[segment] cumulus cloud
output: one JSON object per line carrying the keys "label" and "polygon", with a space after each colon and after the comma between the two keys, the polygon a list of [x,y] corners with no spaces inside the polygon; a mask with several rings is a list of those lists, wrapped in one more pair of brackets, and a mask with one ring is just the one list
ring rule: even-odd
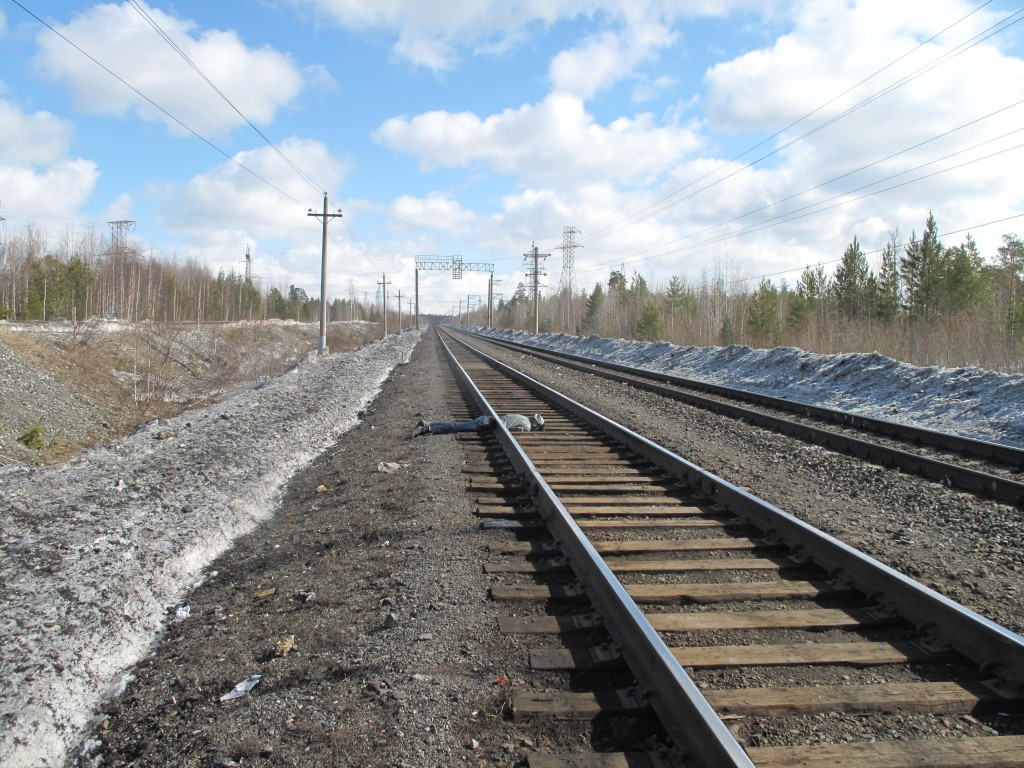
{"label": "cumulus cloud", "polygon": [[654,60],[658,51],[675,43],[677,36],[670,28],[659,20],[632,19],[623,31],[607,31],[589,38],[574,48],[560,52],[551,63],[550,76],[555,91],[569,93],[587,100],[602,89],[632,75],[642,62]]}
{"label": "cumulus cloud", "polygon": [[503,174],[516,174],[526,183],[542,180],[554,185],[584,183],[591,179],[634,180],[645,175],[662,173],[666,167],[700,145],[695,130],[686,126],[657,126],[650,115],[618,119],[606,126],[598,124],[577,97],[554,93],[535,105],[527,105],[483,118],[471,113],[429,112],[412,118],[400,117],[386,121],[374,134],[376,140],[394,149],[418,156],[426,167],[465,166],[480,162]]}
{"label": "cumulus cloud", "polygon": [[394,200],[389,211],[390,218],[394,226],[408,231],[427,230],[433,229],[443,231],[450,235],[465,234],[476,217],[474,213],[462,207],[459,202],[446,195],[435,192],[423,197],[403,195]]}
{"label": "cumulus cloud", "polygon": [[[181,185],[152,186],[146,193],[157,215],[157,224],[170,238],[181,237],[188,245],[175,247],[175,255],[195,258],[215,270],[240,271],[242,267],[242,243],[250,244],[258,260],[258,273],[267,285],[317,285],[319,280],[320,248],[319,222],[308,215],[308,209],[322,211],[322,199],[288,167],[271,147],[260,147],[235,154],[233,162],[225,162]],[[291,138],[278,144],[283,153],[300,167],[317,169],[318,179],[332,189],[340,188],[348,171],[347,163],[333,156],[322,142]],[[284,196],[282,192],[298,201],[310,200],[305,208]],[[330,203],[332,210],[339,202],[333,199]]]}
{"label": "cumulus cloud", "polygon": [[[294,201],[282,197],[282,192],[299,201],[308,200],[315,210],[320,210],[317,197],[306,183],[268,146],[237,153],[233,158],[238,162],[226,162],[207,172],[196,176],[183,186],[164,189],[160,194],[173,214],[164,216],[162,223],[170,229],[186,233],[208,221],[211,231],[220,230],[217,220],[232,221],[235,229],[240,221],[248,233],[254,236],[279,236],[282,230],[307,228],[302,210]],[[333,157],[325,145],[317,141],[290,138],[280,143],[280,149],[293,163],[303,168],[316,168],[318,177],[329,189],[337,189],[342,185],[348,169],[345,162]]]}
{"label": "cumulus cloud", "polygon": [[[894,4],[868,0],[853,3],[823,0],[795,8],[792,31],[767,46],[714,66],[707,72],[709,128],[750,135],[780,129],[817,109],[816,113],[778,138],[774,145],[786,148],[765,164],[786,172],[774,175],[765,195],[766,202],[806,188],[811,179],[821,183],[873,162],[877,165],[801,198],[800,205],[850,190],[849,199],[1020,144],[1019,137],[969,149],[1019,127],[1022,109],[1018,107],[961,130],[955,130],[1019,99],[1012,95],[1024,91],[1024,67],[1020,59],[1004,57],[995,46],[998,38],[962,52],[946,64],[931,69],[933,64],[1000,18],[991,12],[970,14],[974,7],[958,0]],[[918,210],[938,207],[965,223],[982,223],[1010,212],[1005,207],[1013,177],[1019,176],[1020,150],[900,189],[900,200],[919,200]],[[900,213],[883,193],[830,212],[829,223],[853,233],[864,222],[899,224]],[[842,113],[905,79],[905,84],[846,116]],[[835,123],[792,144],[793,140],[832,119]],[[921,46],[937,32],[963,18],[945,34]],[[889,61],[895,64],[863,83]],[[947,161],[934,162],[952,152],[962,153]],[[907,174],[891,181],[883,180],[901,171]],[[790,232],[799,231],[800,224],[785,228]],[[750,159],[771,149],[768,144]],[[913,172],[925,162],[933,165]]]}
{"label": "cumulus cloud", "polygon": [[561,18],[567,18],[601,5],[590,0],[482,0],[475,2],[460,0],[438,0],[428,3],[417,0],[290,0],[292,5],[308,9],[319,18],[326,17],[342,28],[359,32],[383,30],[395,36],[395,53],[416,65],[433,70],[447,70],[457,63],[460,49],[501,51],[522,38],[526,29],[534,25],[549,25]]}
{"label": "cumulus cloud", "polygon": [[[242,117],[223,100],[157,33],[144,18],[129,5],[100,4],[77,16],[68,24],[55,26],[58,32],[72,42],[81,52],[47,30],[38,35],[39,52],[34,63],[40,75],[65,85],[73,92],[77,109],[96,114],[122,115],[132,111],[142,119],[163,122],[175,134],[189,133],[180,124],[152,104],[148,99],[200,134],[221,134],[245,122]],[[278,109],[295,99],[303,88],[303,75],[288,56],[268,48],[247,48],[234,31],[209,30],[201,33],[194,23],[140,3],[143,10],[245,116],[257,124],[271,122]],[[82,50],[129,84],[131,89],[83,55]]]}
{"label": "cumulus cloud", "polygon": [[724,16],[739,9],[769,16],[793,0],[689,0],[685,3],[662,0],[533,0],[438,0],[428,3],[417,0],[288,0],[293,6],[306,10],[319,21],[326,17],[342,28],[358,32],[379,31],[393,35],[395,53],[413,63],[434,70],[448,69],[458,64],[460,51],[501,52],[528,39],[534,30],[550,28],[559,21],[583,17],[618,26],[643,28],[655,16],[667,21],[704,16]]}
{"label": "cumulus cloud", "polygon": [[[54,163],[41,170],[8,165],[0,163],[0,189],[4,190],[3,204],[7,207],[38,211],[45,211],[47,215],[57,219],[74,217],[77,213],[78,206],[88,199],[95,187],[99,174],[96,164],[90,161],[81,159],[66,159]],[[53,190],[60,190],[61,195],[55,195]]]}
{"label": "cumulus cloud", "polygon": [[58,217],[68,217],[74,215],[78,207],[92,192],[99,176],[96,164],[88,160],[67,157],[73,137],[73,129],[70,123],[44,111],[27,114],[8,102],[0,101],[0,136],[4,137],[0,145],[0,187],[3,191],[3,202],[8,207],[44,211]]}
{"label": "cumulus cloud", "polygon": [[4,137],[0,145],[0,163],[28,166],[49,164],[65,156],[69,149],[73,134],[73,127],[68,121],[63,120],[48,112],[42,111],[31,114],[26,114],[8,102],[0,101],[0,136]]}

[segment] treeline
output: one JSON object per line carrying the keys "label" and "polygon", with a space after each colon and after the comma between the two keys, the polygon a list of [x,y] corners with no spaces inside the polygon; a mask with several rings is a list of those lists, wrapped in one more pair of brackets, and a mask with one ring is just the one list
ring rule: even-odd
{"label": "treeline", "polygon": [[[286,319],[311,322],[320,318],[320,299],[309,297],[304,289],[291,286],[285,291],[275,286],[264,292],[249,278],[232,270],[215,274],[206,266],[196,261],[176,262],[145,255],[134,249],[116,249],[92,233],[64,236],[54,241],[31,226],[0,240],[0,319],[23,321],[66,320],[77,324],[98,316],[133,321],[186,322]],[[379,320],[379,308],[337,299],[329,307],[330,320]]]}
{"label": "treeline", "polygon": [[[1010,372],[1024,372],[1024,243],[1016,234],[1003,235],[1001,247],[985,258],[970,235],[954,246],[939,241],[937,222],[931,213],[919,238],[915,230],[905,242],[895,230],[881,249],[878,269],[872,269],[856,236],[833,268],[809,265],[794,284],[763,279],[757,285],[721,256],[691,283],[678,276],[653,284],[639,274],[612,270],[607,281],[579,294],[551,293],[540,302],[540,331],[666,341],[682,345],[709,346],[737,343],[760,347],[785,345],[823,353],[873,351],[918,365],[975,366]],[[234,270],[216,274],[198,261],[169,261],[131,249],[116,249],[93,233],[50,239],[31,226],[0,239],[0,319],[31,321],[63,319],[77,324],[94,317],[115,317],[129,321],[194,322],[280,319],[314,323],[320,317],[320,302],[298,287],[261,289]],[[533,293],[520,283],[511,298],[500,301],[492,316],[497,327],[534,330]],[[328,319],[381,321],[379,305],[336,299],[329,305]],[[485,307],[459,319],[480,325],[487,324]],[[389,330],[396,330],[395,312],[389,312]]]}
{"label": "treeline", "polygon": [[[544,299],[539,330],[643,340],[664,340],[683,345],[707,346],[737,343],[756,347],[793,346],[820,353],[875,352],[918,365],[977,366],[1009,372],[1024,372],[1024,284],[1024,242],[1015,234],[1004,235],[998,251],[986,260],[969,234],[961,244],[946,246],[939,240],[937,220],[930,213],[920,238],[915,231],[905,242],[894,230],[882,249],[878,269],[872,270],[856,236],[831,271],[821,264],[806,267],[795,284],[764,279],[752,290],[750,281],[721,258],[693,284],[675,275],[666,284],[652,285],[641,275],[612,271],[607,283],[597,283],[589,292],[574,296],[556,293]],[[521,283],[512,298],[499,304],[496,325],[533,331],[532,293]]]}

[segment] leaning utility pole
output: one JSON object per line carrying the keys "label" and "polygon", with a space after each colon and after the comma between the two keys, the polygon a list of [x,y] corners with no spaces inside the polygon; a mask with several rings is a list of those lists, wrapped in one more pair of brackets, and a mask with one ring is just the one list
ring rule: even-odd
{"label": "leaning utility pole", "polygon": [[532,259],[533,265],[528,271],[533,287],[534,319],[534,334],[539,333],[539,279],[541,275],[546,273],[542,272],[540,268],[540,258],[550,258],[550,254],[539,254],[537,246],[534,244],[531,253],[524,254],[524,258],[528,260]]}
{"label": "leaning utility pole", "polygon": [[383,326],[383,335],[385,338],[388,334],[387,319],[387,286],[391,283],[386,280],[386,274],[382,273],[382,281],[377,284],[382,287],[382,304]]}
{"label": "leaning utility pole", "polygon": [[320,319],[320,336],[318,348],[318,354],[322,355],[328,352],[326,341],[327,317],[327,235],[329,218],[342,217],[340,210],[334,213],[328,213],[328,195],[325,191],[324,196],[322,216],[309,208],[307,215],[321,219],[322,225],[322,253],[321,276],[321,289],[320,302],[321,306]]}

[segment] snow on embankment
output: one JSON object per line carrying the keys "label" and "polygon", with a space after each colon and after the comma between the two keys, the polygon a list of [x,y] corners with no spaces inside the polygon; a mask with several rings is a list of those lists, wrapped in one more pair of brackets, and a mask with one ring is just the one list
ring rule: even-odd
{"label": "snow on embankment", "polygon": [[474,330],[489,336],[606,361],[642,367],[681,376],[894,421],[1015,446],[1024,446],[1024,376],[1003,374],[976,368],[915,367],[877,354],[863,353],[827,355],[809,353],[795,348],[753,349],[745,346],[711,347],[680,347],[664,342],[655,343],[553,334],[535,334],[479,328]]}
{"label": "snow on embankment", "polygon": [[237,538],[273,514],[286,480],[357,423],[359,410],[374,397],[393,368],[407,360],[420,335],[409,331],[348,353],[311,359],[286,374],[209,407],[142,428],[133,435],[49,469],[13,467],[0,471],[0,582],[5,586],[0,611],[0,668],[4,669],[0,698],[0,765],[11,768],[63,765],[81,739],[84,728],[133,663],[143,655],[160,632],[168,611],[201,576],[203,568]]}

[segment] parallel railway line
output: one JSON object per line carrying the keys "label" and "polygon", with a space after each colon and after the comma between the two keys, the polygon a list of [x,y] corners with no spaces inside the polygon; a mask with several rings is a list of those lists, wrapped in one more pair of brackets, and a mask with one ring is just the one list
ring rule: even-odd
{"label": "parallel railway line", "polygon": [[482,337],[491,344],[528,354],[555,364],[615,381],[765,428],[834,450],[925,477],[948,486],[1016,505],[1024,505],[1024,450],[1016,447],[813,405],[673,375],[538,348],[501,339]]}
{"label": "parallel railway line", "polygon": [[[481,493],[481,513],[520,533],[519,539],[496,551],[486,569],[493,574],[492,598],[507,601],[516,613],[500,620],[502,630],[538,639],[530,663],[537,670],[568,669],[582,690],[559,694],[542,691],[521,692],[514,700],[515,716],[625,717],[641,723],[645,712],[655,711],[673,748],[645,754],[537,755],[532,766],[665,764],[769,766],[812,765],[911,766],[1024,765],[1024,725],[1017,715],[1024,681],[1024,640],[764,502],[504,366],[452,342],[453,367],[471,377],[465,384],[481,412],[550,413],[545,433],[513,436],[501,429],[494,433],[508,458],[499,472],[484,466],[470,476]],[[529,537],[538,513],[554,541]],[[945,724],[951,717],[963,728],[951,739]]]}

